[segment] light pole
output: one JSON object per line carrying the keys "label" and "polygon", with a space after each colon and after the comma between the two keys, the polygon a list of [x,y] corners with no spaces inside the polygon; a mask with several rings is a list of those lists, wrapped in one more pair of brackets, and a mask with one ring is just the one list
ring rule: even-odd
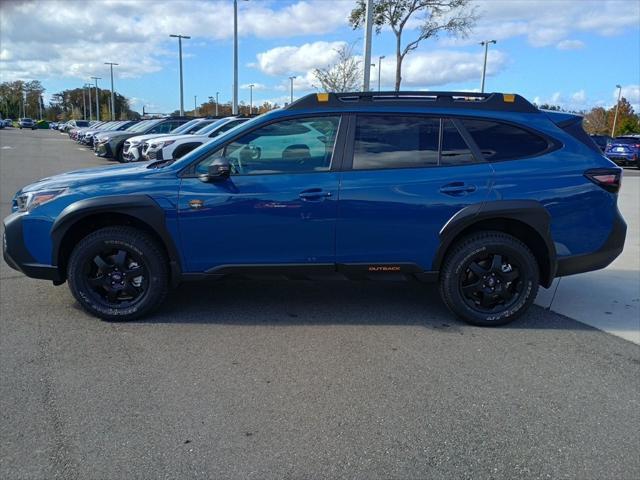
{"label": "light pole", "polygon": [[[232,111],[233,116],[238,114],[238,32],[237,9],[238,8],[237,1],[239,0],[234,0],[234,9],[233,18],[234,24],[233,28],[234,34],[233,67],[233,88]],[[217,107],[217,101],[216,104]]]}
{"label": "light pole", "polygon": [[105,65],[110,65],[111,90],[111,120],[114,121],[115,119],[115,108],[114,91],[113,70],[113,65],[118,66],[119,64],[111,62],[104,62]]}
{"label": "light pole", "polygon": [[194,117],[198,116],[197,115],[197,95],[194,95]]}
{"label": "light pole", "polygon": [[290,81],[290,103],[293,103],[294,96],[293,91],[293,81],[298,77],[294,76],[289,76],[291,77],[288,77]]}
{"label": "light pole", "polygon": [[256,85],[252,84],[249,84],[250,94],[250,106],[249,117],[251,117],[253,112],[253,104],[252,95],[253,87]]}
{"label": "light pole", "polygon": [[383,56],[379,56],[378,59],[379,59],[378,64],[378,92],[382,91],[381,90],[381,72],[382,60],[387,57]]}
{"label": "light pole", "polygon": [[219,114],[218,106],[219,102],[218,100],[219,98],[219,92],[216,92],[216,98],[215,111],[215,115],[218,116]]}
{"label": "light pole", "polygon": [[98,80],[102,78],[100,77],[90,77],[95,80],[96,100],[96,121],[100,121],[99,101],[99,99]]}
{"label": "light pole", "polygon": [[372,34],[373,20],[372,22],[373,9],[372,0],[366,0],[365,30],[364,49],[364,74],[363,91],[366,92],[370,91],[370,75]]}
{"label": "light pole", "polygon": [[86,111],[86,84],[83,84],[82,90],[83,94],[83,119],[86,120],[87,120]]}
{"label": "light pole", "polygon": [[481,43],[479,44],[485,47],[484,54],[484,60],[482,73],[481,88],[481,93],[484,93],[485,86],[486,64],[487,66],[488,45],[492,43],[493,44],[497,44],[496,40],[487,40],[480,42]]}
{"label": "light pole", "polygon": [[621,95],[621,85],[616,85],[616,88],[618,88],[618,94],[615,113],[614,118],[611,136],[613,139],[616,126],[619,107]]}
{"label": "light pole", "polygon": [[180,89],[180,115],[184,117],[184,109],[183,86],[183,79],[182,56],[182,39],[190,39],[190,36],[169,34],[169,36],[174,38],[178,38],[179,48],[179,67]]}
{"label": "light pole", "polygon": [[88,91],[88,96],[89,116],[89,121],[91,121],[92,117],[92,111],[91,92],[91,87],[92,87],[90,83],[85,83],[83,87],[84,89],[85,87]]}

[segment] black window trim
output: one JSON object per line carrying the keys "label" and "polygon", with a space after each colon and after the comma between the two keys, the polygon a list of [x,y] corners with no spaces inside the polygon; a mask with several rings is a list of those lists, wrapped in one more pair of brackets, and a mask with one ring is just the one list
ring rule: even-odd
{"label": "black window trim", "polygon": [[[239,132],[225,142],[215,150],[216,151],[223,149],[241,137],[259,129],[275,123],[303,118],[326,117],[338,117],[339,121],[337,134],[335,139],[330,169],[325,171],[285,172],[277,172],[254,175],[233,175],[232,178],[243,177],[251,177],[281,175],[319,174],[324,173],[338,172],[343,170],[345,140],[347,127],[347,118],[349,115],[343,112],[319,112],[317,113],[303,113],[274,118],[256,125],[251,130]],[[178,177],[183,178],[198,178],[195,172],[198,164],[214,152],[214,151],[207,151],[195,159],[178,173]]]}

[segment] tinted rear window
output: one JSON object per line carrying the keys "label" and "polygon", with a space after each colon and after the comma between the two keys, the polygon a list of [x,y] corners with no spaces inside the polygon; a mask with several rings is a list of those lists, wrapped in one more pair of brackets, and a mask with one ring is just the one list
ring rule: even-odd
{"label": "tinted rear window", "polygon": [[462,119],[463,124],[478,146],[485,159],[492,161],[508,160],[532,156],[542,153],[548,148],[548,143],[545,139],[526,130],[510,125],[490,121],[470,119]]}
{"label": "tinted rear window", "polygon": [[353,169],[408,168],[416,168],[438,164],[438,153],[439,119],[403,116],[369,116],[362,115],[357,118],[354,149]]}
{"label": "tinted rear window", "polygon": [[615,138],[612,142],[612,143],[621,144],[636,144],[636,143],[640,144],[640,138],[630,138],[626,137],[628,138]]}

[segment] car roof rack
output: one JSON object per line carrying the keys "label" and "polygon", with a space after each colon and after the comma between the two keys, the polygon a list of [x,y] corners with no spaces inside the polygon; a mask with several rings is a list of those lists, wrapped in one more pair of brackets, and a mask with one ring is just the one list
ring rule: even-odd
{"label": "car roof rack", "polygon": [[335,108],[348,108],[354,106],[372,105],[383,106],[417,106],[470,109],[530,113],[538,113],[539,109],[523,97],[517,94],[499,93],[455,92],[447,91],[391,91],[385,92],[322,93],[309,94],[284,107],[288,110],[310,109],[326,107]]}

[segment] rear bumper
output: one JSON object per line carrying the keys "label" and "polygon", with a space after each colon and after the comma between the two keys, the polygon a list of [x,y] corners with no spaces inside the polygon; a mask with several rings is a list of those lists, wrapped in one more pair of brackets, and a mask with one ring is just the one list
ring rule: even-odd
{"label": "rear bumper", "polygon": [[608,153],[604,155],[610,160],[619,165],[625,165],[635,163],[638,159],[637,154],[622,154]]}
{"label": "rear bumper", "polygon": [[23,273],[29,277],[50,280],[56,283],[62,283],[64,280],[60,274],[59,270],[56,266],[40,264],[36,262],[27,249],[24,242],[22,225],[23,215],[15,213],[4,219],[3,223],[4,227],[3,244],[3,257],[6,263],[12,268]]}
{"label": "rear bumper", "polygon": [[619,211],[617,210],[610,235],[600,249],[588,254],[565,257],[558,258],[556,276],[558,277],[565,276],[597,270],[605,268],[617,258],[623,250],[626,234],[627,226]]}

